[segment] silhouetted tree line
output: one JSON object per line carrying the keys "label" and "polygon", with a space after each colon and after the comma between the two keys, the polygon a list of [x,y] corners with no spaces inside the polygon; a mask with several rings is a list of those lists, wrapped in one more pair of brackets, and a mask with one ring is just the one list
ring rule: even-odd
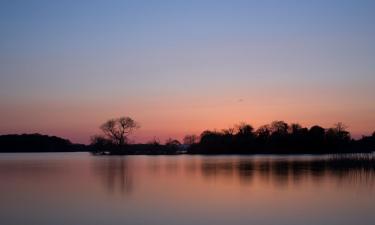
{"label": "silhouetted tree line", "polygon": [[127,143],[120,145],[114,143],[110,141],[103,139],[96,139],[88,146],[90,152],[94,154],[101,155],[141,155],[139,154],[146,155],[171,155],[178,154],[182,153],[181,148],[181,143],[177,140],[170,139],[164,144],[162,144],[158,141],[154,140],[150,142],[143,144],[131,144]]}
{"label": "silhouetted tree line", "polygon": [[83,145],[77,144],[73,144],[68,140],[64,139],[54,136],[50,136],[38,134],[24,134],[20,135],[14,134],[8,135],[0,135],[0,152],[66,152],[83,151],[87,151],[87,148]]}
{"label": "silhouetted tree line", "polygon": [[312,154],[335,153],[357,153],[371,152],[375,150],[375,132],[370,136],[364,136],[358,140],[352,139],[344,124],[340,123],[335,124],[334,127],[326,129],[317,125],[307,128],[296,123],[288,124],[283,121],[275,121],[270,124],[264,125],[255,130],[250,124],[243,123],[239,124],[234,127],[220,131],[204,131],[199,137],[195,135],[189,135],[185,136],[182,144],[177,140],[169,139],[162,145],[159,140],[155,139],[145,144],[131,144],[128,137],[141,126],[136,121],[129,117],[121,117],[116,119],[111,119],[100,126],[103,135],[92,136],[90,145],[85,145],[73,144],[68,140],[53,136],[49,136],[37,134],[9,135],[4,135],[0,136],[0,152],[60,152],[87,151],[97,154],[112,154],[116,155],[139,154],[157,155],[164,154],[179,154],[183,153],[192,154]]}
{"label": "silhouetted tree line", "polygon": [[140,127],[139,123],[129,117],[119,117],[121,118],[111,119],[100,126],[103,135],[96,135],[91,138],[91,143],[89,147],[90,151],[95,154],[129,155],[134,154],[161,155],[173,154],[177,154],[181,152],[181,143],[177,140],[172,139],[168,139],[164,145],[160,144],[159,140],[155,139],[145,144],[129,144],[129,137],[134,131]]}
{"label": "silhouetted tree line", "polygon": [[183,140],[183,144],[176,140],[170,139],[163,145],[158,141],[154,140],[146,144],[130,144],[128,136],[136,129],[139,128],[139,124],[127,116],[109,120],[100,127],[104,135],[100,136],[95,136],[92,138],[91,151],[97,154],[176,154],[180,153],[197,154],[308,154],[341,153],[372,152],[375,148],[375,133],[371,136],[363,137],[359,140],[352,139],[344,124],[340,123],[335,124],[334,127],[326,129],[317,125],[310,128],[303,127],[297,123],[288,124],[283,121],[275,121],[270,124],[264,125],[255,130],[250,124],[243,123],[239,124],[234,127],[220,131],[205,131],[198,137],[194,135],[187,135]]}
{"label": "silhouetted tree line", "polygon": [[283,121],[275,121],[270,124],[264,125],[255,130],[251,125],[243,123],[231,128],[220,131],[205,131],[201,134],[199,142],[191,145],[188,149],[188,153],[193,154],[285,154],[311,154],[334,153],[371,152],[375,150],[375,133],[371,136],[365,136],[358,140],[352,139],[350,133],[346,130],[346,126],[341,123],[337,123],[334,127],[326,129],[317,125],[307,128],[296,123],[288,124]]}

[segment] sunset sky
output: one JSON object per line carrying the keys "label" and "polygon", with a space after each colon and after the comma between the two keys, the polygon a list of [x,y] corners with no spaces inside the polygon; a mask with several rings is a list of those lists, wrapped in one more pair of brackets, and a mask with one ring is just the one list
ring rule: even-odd
{"label": "sunset sky", "polygon": [[375,1],[318,0],[314,1],[228,1],[162,1],[37,1],[0,0],[0,134],[17,133],[40,133],[60,136],[79,143],[88,143],[90,136],[100,132],[98,128],[106,119],[129,115],[140,123],[142,127],[132,136],[135,142],[144,142],[157,137],[162,141],[169,137],[180,139],[185,134],[198,134],[206,129],[223,129],[242,121],[247,122],[256,127],[274,120],[284,120],[288,122],[298,122],[305,126],[317,124],[328,127],[339,121],[344,122],[355,137],[375,131]]}

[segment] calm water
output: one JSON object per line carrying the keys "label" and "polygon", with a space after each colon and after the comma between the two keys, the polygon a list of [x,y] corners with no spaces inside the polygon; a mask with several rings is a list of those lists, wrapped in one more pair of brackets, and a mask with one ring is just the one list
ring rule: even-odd
{"label": "calm water", "polygon": [[271,156],[102,156],[97,157],[84,153],[40,153],[36,154],[0,154],[0,224],[117,224],[239,224],[269,225],[318,224],[354,224],[358,225],[375,224],[375,175],[374,170],[322,168],[312,163],[322,157],[302,156],[289,157]]}

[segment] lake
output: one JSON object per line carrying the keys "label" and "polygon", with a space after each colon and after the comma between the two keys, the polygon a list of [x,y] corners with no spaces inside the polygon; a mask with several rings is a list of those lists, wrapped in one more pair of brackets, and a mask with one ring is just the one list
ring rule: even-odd
{"label": "lake", "polygon": [[0,154],[0,225],[15,224],[75,224],[79,225],[104,224],[155,224],[159,225],[176,224],[218,224],[291,225],[342,224],[371,225],[375,224],[375,169],[351,167],[346,168],[320,163],[330,156],[190,156],[186,155],[172,156],[93,156],[88,153],[20,153],[18,154]]}

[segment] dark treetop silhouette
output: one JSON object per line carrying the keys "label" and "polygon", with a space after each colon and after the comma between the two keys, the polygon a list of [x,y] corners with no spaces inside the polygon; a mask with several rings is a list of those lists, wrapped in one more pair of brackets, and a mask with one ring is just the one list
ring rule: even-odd
{"label": "dark treetop silhouette", "polygon": [[96,135],[91,138],[91,144],[87,146],[74,144],[67,140],[56,137],[51,137],[37,134],[27,135],[6,135],[0,136],[0,152],[31,152],[76,151],[89,151],[95,154],[177,154],[185,153],[190,154],[314,154],[337,153],[358,153],[371,152],[375,150],[375,132],[370,136],[364,136],[358,140],[352,139],[344,124],[340,123],[335,124],[334,127],[326,129],[317,125],[307,128],[296,123],[288,124],[283,121],[275,121],[270,124],[264,125],[255,130],[251,125],[245,123],[241,123],[231,128],[220,131],[215,131],[205,130],[200,136],[190,135],[185,136],[182,145],[178,140],[168,139],[165,144],[161,144],[156,138],[145,144],[130,144],[129,137],[136,129],[140,128],[140,124],[128,116],[115,119],[111,119],[100,126],[103,135]]}
{"label": "dark treetop silhouette", "polygon": [[251,125],[243,123],[238,125],[234,128],[227,129],[220,132],[216,131],[204,131],[201,135],[199,143],[191,145],[188,152],[192,154],[265,154],[269,153],[276,154],[307,154],[338,153],[361,152],[370,152],[374,150],[375,144],[375,135],[368,137],[363,137],[359,140],[355,140],[351,138],[350,133],[346,130],[346,126],[341,123],[337,123],[333,128],[325,129],[316,125],[309,129],[297,124],[288,124],[283,121],[275,121],[270,124],[261,126],[255,132]]}
{"label": "dark treetop silhouette", "polygon": [[[352,139],[350,134],[343,123],[337,123],[331,128],[326,129],[316,125],[309,128],[303,127],[299,124],[295,123],[289,125],[283,121],[275,121],[270,124],[264,125],[255,130],[251,125],[245,123],[241,123],[232,128],[227,129],[220,131],[205,131],[198,137],[194,135],[188,135],[183,139],[184,145],[176,140],[168,139],[164,145],[161,145],[159,141],[154,140],[146,144],[128,144],[128,136],[122,137],[121,134],[130,134],[135,128],[139,128],[138,123],[128,117],[124,117],[119,119],[112,119],[100,127],[105,136],[93,136],[91,147],[91,151],[97,154],[177,154],[181,153],[194,154],[308,154],[341,153],[372,152],[375,148],[375,133],[371,136],[364,136],[359,140]],[[129,132],[122,132],[121,120],[131,121]]]}
{"label": "dark treetop silhouette", "polygon": [[87,147],[85,145],[77,144],[73,144],[68,140],[53,136],[42,135],[38,134],[25,134],[19,135],[13,134],[15,135],[0,135],[0,152],[64,152],[83,151],[87,151]]}
{"label": "dark treetop silhouette", "polygon": [[91,140],[90,151],[96,154],[177,154],[179,151],[180,142],[178,140],[168,139],[165,145],[161,145],[159,141],[155,140],[147,144],[129,144],[129,135],[133,133],[136,129],[140,128],[139,123],[129,117],[121,117],[116,119],[111,119],[104,123],[100,128],[104,135],[99,135],[93,136]]}

